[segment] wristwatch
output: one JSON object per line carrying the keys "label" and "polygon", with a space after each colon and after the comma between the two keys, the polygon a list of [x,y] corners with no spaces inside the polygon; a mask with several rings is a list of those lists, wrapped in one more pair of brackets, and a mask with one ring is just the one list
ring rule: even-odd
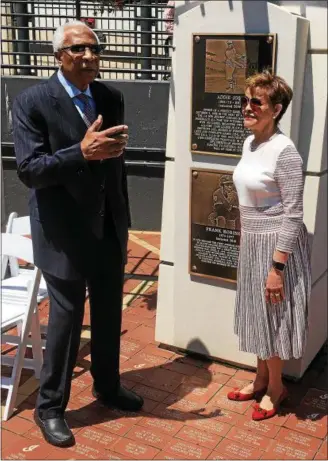
{"label": "wristwatch", "polygon": [[286,265],[283,263],[272,260],[272,267],[275,269],[280,271],[284,271]]}

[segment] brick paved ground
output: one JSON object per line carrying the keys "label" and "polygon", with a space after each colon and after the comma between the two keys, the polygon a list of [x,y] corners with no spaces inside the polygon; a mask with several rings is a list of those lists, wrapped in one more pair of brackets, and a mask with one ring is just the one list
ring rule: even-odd
{"label": "brick paved ground", "polygon": [[[146,402],[142,413],[130,414],[114,410],[107,410],[95,401],[91,394],[89,308],[87,300],[78,364],[75,369],[67,416],[76,438],[76,445],[68,449],[54,448],[44,442],[38,428],[34,425],[32,417],[38,383],[29,371],[24,371],[20,385],[17,411],[10,420],[2,424],[2,459],[60,459],[64,460],[95,459],[315,459],[327,460],[327,421],[328,387],[327,346],[322,350],[299,384],[286,382],[291,396],[286,402],[279,415],[267,421],[256,423],[251,420],[252,402],[238,403],[230,402],[226,397],[227,391],[252,379],[254,373],[220,364],[207,361],[162,349],[155,341],[154,334],[160,235],[134,232],[130,238],[128,272],[124,290],[124,310],[122,330],[121,365],[122,381],[126,386],[144,396]],[[40,307],[41,322],[47,324],[48,305],[45,301]],[[8,346],[7,353],[14,353]]]}

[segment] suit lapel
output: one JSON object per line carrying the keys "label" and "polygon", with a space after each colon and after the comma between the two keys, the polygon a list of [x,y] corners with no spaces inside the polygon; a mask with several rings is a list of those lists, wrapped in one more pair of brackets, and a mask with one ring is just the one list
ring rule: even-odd
{"label": "suit lapel", "polygon": [[50,91],[49,92],[52,98],[54,106],[58,113],[61,118],[65,120],[68,125],[70,132],[75,131],[78,138],[82,138],[87,130],[87,126],[78,112],[71,97],[70,97],[65,89],[59,80],[56,73],[49,79],[48,83]]}
{"label": "suit lapel", "polygon": [[103,124],[101,129],[105,129],[110,127],[116,125],[115,112],[111,106],[112,101],[109,99],[107,93],[105,98],[104,96],[104,92],[101,86],[95,82],[90,84],[90,90],[92,94],[96,107],[96,112],[98,117],[99,113],[103,118]]}
{"label": "suit lapel", "polygon": [[105,121],[106,114],[104,97],[102,96],[98,90],[97,85],[95,85],[91,83],[90,86],[90,90],[96,106],[96,115],[102,115],[103,119],[103,124],[102,129],[107,127],[105,123],[106,119]]}

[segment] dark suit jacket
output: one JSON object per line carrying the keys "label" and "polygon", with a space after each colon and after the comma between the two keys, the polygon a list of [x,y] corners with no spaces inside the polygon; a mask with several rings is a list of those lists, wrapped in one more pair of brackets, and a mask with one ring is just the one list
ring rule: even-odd
{"label": "dark suit jacket", "polygon": [[[122,251],[122,255],[125,261],[128,235],[129,213],[126,174],[123,156],[101,161],[86,161],[81,152],[80,143],[88,129],[69,96],[55,73],[49,80],[29,88],[18,95],[13,103],[13,132],[19,177],[25,185],[31,189],[30,203],[31,229],[33,242],[35,263],[40,269],[60,278],[74,279],[82,275],[87,275],[97,262],[103,236],[115,229]],[[122,94],[118,91],[99,82],[93,82],[90,87],[96,106],[97,114],[103,115],[103,129],[123,123],[124,115],[124,104]]]}

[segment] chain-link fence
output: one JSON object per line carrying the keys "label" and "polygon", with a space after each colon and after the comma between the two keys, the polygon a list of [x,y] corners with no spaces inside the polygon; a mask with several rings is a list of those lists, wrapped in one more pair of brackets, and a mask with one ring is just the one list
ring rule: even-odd
{"label": "chain-link fence", "polygon": [[126,1],[122,10],[114,10],[110,12],[106,9],[102,12],[97,1],[67,0],[13,0],[1,2],[2,30],[1,53],[2,75],[26,75],[48,77],[57,68],[52,48],[52,39],[54,30],[60,25],[71,19],[80,19],[86,22],[98,34],[101,43],[106,44],[106,50],[101,57],[100,70],[100,77],[104,79],[139,79],[164,80],[169,78],[171,60],[170,56],[171,44],[170,35],[166,30],[167,22],[164,17],[165,8],[168,8],[166,0],[150,0]]}

